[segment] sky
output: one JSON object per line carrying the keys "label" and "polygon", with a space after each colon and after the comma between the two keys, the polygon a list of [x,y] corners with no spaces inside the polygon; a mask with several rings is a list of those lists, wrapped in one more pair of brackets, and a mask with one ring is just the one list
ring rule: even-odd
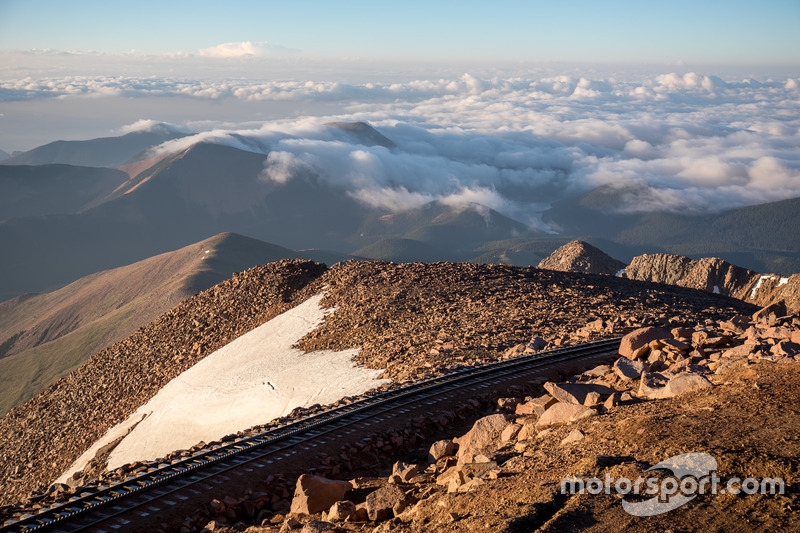
{"label": "sky", "polygon": [[529,0],[482,2],[468,0],[383,2],[355,0],[332,1],[318,0],[228,2],[141,0],[134,3],[82,0],[0,0],[0,50],[42,49],[106,53],[167,54],[197,54],[225,43],[251,42],[256,53],[295,55],[299,57],[394,61],[575,61],[785,64],[798,64],[800,49],[797,29],[800,24],[800,3],[796,0],[674,0],[667,3],[636,0],[575,0],[567,2]]}
{"label": "sky", "polygon": [[[347,188],[363,203],[392,211],[434,200],[480,203],[532,224],[555,198],[541,198],[541,190],[579,193],[602,185],[622,188],[620,210],[710,211],[800,196],[800,0],[647,2],[643,1],[408,1],[400,3],[369,1],[193,2],[140,0],[134,3],[88,1],[0,0],[0,149],[10,153],[60,139],[73,140],[114,135],[166,123],[198,133],[182,143],[210,140],[269,155],[262,178],[280,183],[309,171]],[[397,144],[396,150],[343,143],[323,125],[332,121],[368,121]]]}

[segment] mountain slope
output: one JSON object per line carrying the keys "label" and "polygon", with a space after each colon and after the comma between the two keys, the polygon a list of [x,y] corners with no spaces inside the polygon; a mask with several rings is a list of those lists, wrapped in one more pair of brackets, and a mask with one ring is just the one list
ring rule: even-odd
{"label": "mountain slope", "polygon": [[29,166],[25,165],[0,165],[0,221],[17,217],[76,212],[84,209],[106,197],[128,180],[128,176],[120,170],[59,164]]}
{"label": "mountain slope", "polygon": [[600,319],[619,331],[645,321],[654,324],[659,314],[676,317],[673,323],[691,316],[706,318],[752,312],[752,306],[736,300],[679,287],[660,286],[607,276],[586,275],[516,267],[445,263],[400,265],[377,262],[346,261],[327,270],[323,265],[294,260],[255,267],[186,300],[128,338],[99,353],[26,404],[16,408],[0,420],[0,479],[9,479],[22,458],[32,454],[38,459],[32,467],[21,470],[0,504],[58,476],[112,426],[124,420],[174,378],[232,340],[325,290],[324,307],[336,308],[320,327],[303,338],[297,346],[305,351],[362,348],[353,359],[366,367],[386,369],[385,376],[396,380],[417,379],[461,365],[499,359],[509,349],[538,335],[559,344],[590,320]]}
{"label": "mountain slope", "polygon": [[167,127],[157,127],[149,131],[139,131],[116,137],[108,137],[79,141],[56,141],[10,157],[4,160],[0,164],[7,165],[24,165],[63,164],[98,167],[115,167],[123,164],[141,152],[167,141],[188,135]]}
{"label": "mountain slope", "polygon": [[22,296],[0,303],[0,343],[6,343],[8,349],[0,357],[0,413],[4,413],[14,406],[25,401],[105,347],[128,336],[141,326],[150,322],[185,299],[227,278],[233,273],[260,264],[298,256],[294,251],[231,233],[219,235],[180,249],[122,267],[90,275],[52,293]]}
{"label": "mountain slope", "polygon": [[174,249],[224,231],[234,232],[297,249],[315,249],[349,252],[388,238],[400,237],[419,241],[438,251],[437,259],[469,258],[471,249],[485,241],[533,233],[530,228],[480,205],[454,207],[435,202],[406,213],[391,213],[366,206],[352,197],[347,189],[333,185],[309,172],[280,183],[265,178],[262,173],[267,156],[218,144],[198,143],[181,152],[169,155],[127,181],[103,202],[78,213],[21,217],[0,222],[0,239],[12,260],[0,264],[0,297],[52,290],[98,270],[113,268]]}

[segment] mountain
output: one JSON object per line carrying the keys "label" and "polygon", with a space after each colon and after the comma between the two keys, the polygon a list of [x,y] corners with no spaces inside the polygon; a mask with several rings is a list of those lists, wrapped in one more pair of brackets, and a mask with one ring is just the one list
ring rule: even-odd
{"label": "mountain", "polygon": [[138,131],[115,137],[107,137],[78,141],[56,141],[10,157],[4,160],[0,164],[7,165],[24,165],[65,164],[81,166],[104,167],[115,167],[127,162],[135,156],[148,149],[167,141],[187,136],[187,133],[176,130],[164,125],[160,125],[147,131]]}
{"label": "mountain", "polygon": [[800,241],[796,237],[800,232],[800,198],[791,199],[707,214],[683,214],[656,212],[626,214],[617,212],[622,195],[637,193],[606,186],[591,191],[579,197],[556,202],[544,215],[543,219],[566,235],[592,235],[628,247],[634,254],[617,257],[628,262],[635,255],[646,253],[668,253],[696,257],[713,255],[756,271],[771,271],[786,275],[800,271]]}
{"label": "mountain", "polygon": [[614,257],[634,257],[635,249],[609,240],[588,235],[573,236],[557,234],[542,234],[532,237],[520,237],[486,242],[472,251],[479,255],[475,256],[469,261],[481,263],[500,263],[521,266],[536,265],[553,253],[559,248],[577,240],[585,243],[610,254]]}
{"label": "mountain", "polygon": [[11,154],[8,153],[2,150],[0,150],[0,161],[2,161],[11,157]]}
{"label": "mountain", "polygon": [[[457,366],[504,358],[504,354],[537,335],[556,344],[585,340],[575,333],[590,321],[602,323],[610,336],[641,325],[658,323],[658,316],[721,318],[737,313],[751,314],[756,308],[736,300],[684,288],[639,282],[615,277],[493,265],[442,262],[399,264],[371,261],[347,261],[328,268],[309,261],[287,260],[251,268],[186,300],[129,336],[91,357],[68,376],[0,419],[0,479],[16,479],[7,492],[0,495],[0,505],[42,484],[51,483],[104,434],[144,405],[169,383],[219,350],[273,319],[325,293],[321,305],[333,310],[320,325],[293,344],[307,354],[291,354],[291,358],[308,357],[308,378],[327,377],[326,367],[311,363],[321,350],[360,349],[347,355],[347,360],[368,368],[384,370],[383,377],[397,381],[414,380],[451,371]],[[224,387],[248,394],[264,389],[264,381],[230,380],[227,371],[220,374]],[[316,399],[316,389],[299,394],[302,403],[283,406],[287,412],[297,406],[309,407]],[[254,370],[276,373],[280,370],[253,360]],[[14,470],[30,454],[37,459],[31,467]],[[233,404],[224,398],[216,408],[230,410]],[[267,423],[255,413],[251,425]],[[303,388],[303,380],[294,380],[294,388]],[[291,324],[280,331],[291,337]],[[207,443],[224,435],[209,435]]]}
{"label": "mountain", "polygon": [[120,170],[59,164],[35,165],[0,165],[0,221],[17,217],[76,212],[87,208],[105,198],[128,180],[128,176]]}
{"label": "mountain", "polygon": [[347,254],[388,238],[404,238],[420,242],[436,250],[439,258],[473,257],[470,250],[488,240],[535,234],[531,229],[496,212],[477,205],[457,207],[434,202],[417,210],[397,214],[368,207],[351,197],[348,190],[331,184],[312,174],[296,176],[284,183],[276,183],[261,176],[267,156],[218,144],[198,143],[178,153],[167,156],[123,184],[100,203],[75,213],[20,217],[0,222],[0,239],[7,254],[15,260],[0,263],[0,294],[7,298],[21,293],[50,291],[98,270],[113,268],[177,248],[221,232],[229,231],[296,249],[332,250]]}
{"label": "mountain", "polygon": [[368,124],[363,122],[330,122],[325,125],[340,130],[346,134],[349,141],[367,146],[382,146],[386,148],[395,148],[395,143],[383,135],[374,128]]}
{"label": "mountain", "polygon": [[494,210],[476,204],[453,207],[439,202],[432,202],[419,208],[397,213],[367,215],[350,243],[369,242],[370,244],[354,251],[353,255],[366,258],[399,261],[463,261],[474,257],[474,250],[487,242],[512,235],[538,235],[536,230],[509,218]]}
{"label": "mountain", "polygon": [[241,270],[280,259],[298,257],[292,250],[227,232],[180,249],[125,266],[86,276],[52,293],[20,296],[0,303],[0,414],[27,400],[107,346],[124,338],[189,297],[216,284]]}
{"label": "mountain", "polygon": [[765,306],[783,300],[791,309],[800,309],[800,274],[785,276],[774,274],[762,274],[730,263],[719,258],[707,257],[698,260],[683,256],[668,254],[646,254],[634,258],[620,275],[629,279],[668,284],[697,289],[712,293],[720,294],[758,305]]}
{"label": "mountain", "polygon": [[620,271],[625,268],[625,264],[609,256],[599,249],[585,242],[577,240],[566,244],[560,247],[539,263],[537,268],[541,268],[560,271],[591,273],[595,274],[616,275]]}

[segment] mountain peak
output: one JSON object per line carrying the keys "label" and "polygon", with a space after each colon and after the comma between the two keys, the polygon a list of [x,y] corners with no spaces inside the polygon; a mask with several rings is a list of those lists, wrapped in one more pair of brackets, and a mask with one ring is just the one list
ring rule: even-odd
{"label": "mountain peak", "polygon": [[381,146],[387,148],[395,148],[395,143],[383,135],[370,125],[364,122],[330,122],[325,125],[345,132],[352,141],[367,146]]}
{"label": "mountain peak", "polygon": [[613,275],[625,268],[625,264],[609,256],[599,249],[583,241],[575,240],[564,245],[555,250],[551,255],[539,263],[538,268],[560,271]]}

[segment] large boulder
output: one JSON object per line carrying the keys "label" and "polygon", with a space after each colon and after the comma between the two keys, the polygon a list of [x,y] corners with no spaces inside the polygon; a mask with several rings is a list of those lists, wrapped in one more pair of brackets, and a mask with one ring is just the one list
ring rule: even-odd
{"label": "large boulder", "polygon": [[774,315],[776,318],[786,316],[788,312],[785,302],[782,300],[764,307],[752,315],[753,322],[758,322],[767,319],[770,315]]}
{"label": "large boulder", "polygon": [[314,514],[327,510],[336,502],[344,499],[345,494],[350,490],[351,486],[349,482],[328,479],[318,476],[303,474],[298,479],[293,499],[291,505],[291,512],[299,514]]}
{"label": "large boulder", "polygon": [[540,429],[553,426],[563,425],[599,414],[595,409],[576,404],[559,402],[548,408],[536,423],[536,428]]}
{"label": "large boulder", "polygon": [[645,327],[634,330],[623,337],[620,343],[619,354],[625,357],[632,358],[635,351],[655,340],[671,338],[671,333],[666,329],[655,327]]}
{"label": "large boulder", "polygon": [[641,377],[638,393],[639,397],[650,399],[660,399],[669,398],[694,391],[712,387],[713,386],[706,378],[699,374],[695,373],[683,373],[673,377],[669,377],[659,373],[654,373],[644,372]]}
{"label": "large boulder", "polygon": [[613,366],[613,369],[616,375],[623,379],[630,380],[639,379],[642,373],[643,372],[648,370],[647,364],[637,360],[633,360],[626,357],[620,357]]}
{"label": "large boulder", "polygon": [[509,423],[504,415],[500,414],[494,414],[482,418],[476,421],[471,429],[464,435],[456,440],[459,446],[458,453],[459,463],[471,462],[474,455],[480,453],[491,441],[499,436],[502,431]]}
{"label": "large boulder", "polygon": [[356,506],[354,502],[347,500],[335,502],[323,516],[323,519],[327,521],[343,521],[349,518],[356,513]]}
{"label": "large boulder", "polygon": [[399,514],[403,509],[407,499],[404,491],[395,485],[388,484],[370,493],[366,498],[365,506],[370,520],[376,521],[392,517],[395,510]]}
{"label": "large boulder", "polygon": [[458,445],[449,439],[434,442],[429,449],[429,458],[431,462],[435,462],[444,457],[454,456],[458,448]]}
{"label": "large boulder", "polygon": [[591,393],[597,393],[603,396],[611,395],[615,390],[603,385],[588,383],[563,383],[547,382],[543,386],[552,397],[561,402],[577,404],[583,405],[586,401],[587,396]]}

